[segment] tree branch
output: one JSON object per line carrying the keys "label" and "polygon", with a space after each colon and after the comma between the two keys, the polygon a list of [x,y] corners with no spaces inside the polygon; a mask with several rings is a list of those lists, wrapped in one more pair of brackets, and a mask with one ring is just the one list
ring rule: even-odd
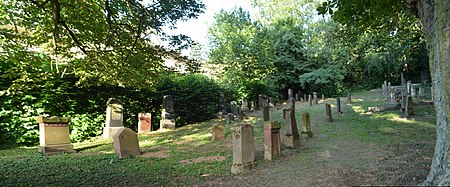
{"label": "tree branch", "polygon": [[87,54],[87,52],[84,48],[83,46],[79,41],[75,35],[75,33],[70,29],[66,23],[67,22],[61,21],[60,20],[60,24],[69,32],[69,34],[74,42],[75,42],[78,48],[85,54]]}

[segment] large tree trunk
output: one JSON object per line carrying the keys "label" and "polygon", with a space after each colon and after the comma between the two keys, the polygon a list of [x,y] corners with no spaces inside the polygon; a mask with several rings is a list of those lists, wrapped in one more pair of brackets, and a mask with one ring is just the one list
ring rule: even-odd
{"label": "large tree trunk", "polygon": [[450,104],[450,53],[449,49],[450,45],[450,0],[419,0],[412,2],[416,2],[417,13],[423,24],[423,32],[427,41],[430,61],[430,70],[432,77],[434,96],[434,102],[436,113],[436,130],[437,136],[434,157],[432,161],[430,171],[423,185],[450,185],[449,135],[448,132],[448,120]]}

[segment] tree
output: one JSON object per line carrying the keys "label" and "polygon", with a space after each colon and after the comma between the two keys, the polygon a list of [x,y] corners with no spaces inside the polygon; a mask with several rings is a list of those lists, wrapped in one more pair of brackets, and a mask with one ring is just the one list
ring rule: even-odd
{"label": "tree", "polygon": [[[170,36],[164,33],[163,28],[167,26],[174,28],[176,21],[194,18],[204,11],[205,6],[197,0],[162,0],[152,1],[147,4],[136,0],[96,0],[80,1],[58,0],[28,0],[24,1],[12,0],[3,0],[0,9],[0,34],[1,50],[0,57],[11,63],[27,63],[37,56],[48,58],[50,70],[62,76],[68,73],[77,75],[81,82],[99,82],[123,86],[131,85],[137,87],[154,83],[158,74],[165,71],[163,64],[163,57],[168,56],[180,58],[176,50],[166,49],[151,42],[151,36],[161,37],[171,43],[174,49],[187,46],[191,40],[184,35]],[[6,71],[11,73],[17,70],[11,69]]]}
{"label": "tree", "polygon": [[434,104],[436,112],[436,127],[437,137],[434,156],[431,165],[430,171],[423,185],[450,185],[450,167],[449,144],[448,122],[450,103],[450,68],[449,64],[450,60],[450,23],[449,19],[450,11],[450,1],[446,0],[408,0],[400,1],[380,0],[376,1],[360,0],[329,0],[321,5],[317,10],[322,14],[328,12],[332,13],[334,19],[348,26],[353,26],[360,29],[374,29],[388,27],[397,24],[402,14],[406,14],[406,8],[421,20],[422,26],[422,31],[426,39],[429,55],[429,65],[432,78],[434,97]]}

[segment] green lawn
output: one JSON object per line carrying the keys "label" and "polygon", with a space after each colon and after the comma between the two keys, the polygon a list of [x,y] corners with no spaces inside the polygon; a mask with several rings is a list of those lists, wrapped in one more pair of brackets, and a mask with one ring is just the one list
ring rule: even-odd
{"label": "green lawn", "polygon": [[[225,181],[234,179],[230,172],[232,162],[231,129],[232,124],[227,124],[226,141],[211,141],[211,125],[219,120],[212,120],[207,122],[182,127],[172,131],[154,132],[144,135],[139,135],[140,147],[144,156],[119,160],[114,154],[111,140],[96,139],[89,142],[75,143],[76,154],[62,154],[51,156],[44,156],[38,152],[37,147],[22,147],[0,150],[0,186],[105,186],[109,185],[118,186],[164,186],[206,184],[205,182],[217,180]],[[379,169],[388,169],[389,165],[397,165],[412,174],[405,174],[406,180],[413,177],[422,178],[426,176],[431,159],[435,139],[434,110],[432,106],[419,107],[415,108],[415,118],[405,119],[400,111],[389,111],[377,113],[367,113],[367,108],[371,106],[382,106],[386,103],[380,99],[379,92],[367,92],[353,93],[353,103],[347,106],[345,97],[341,99],[343,114],[336,114],[335,109],[335,99],[330,99],[323,101],[332,104],[334,122],[326,122],[324,102],[310,108],[306,102],[297,102],[296,111],[297,122],[301,123],[301,112],[306,111],[310,112],[312,128],[315,138],[307,139],[303,137],[301,141],[322,141],[323,145],[331,144],[339,139],[350,139],[377,145],[395,153],[392,163],[388,162]],[[262,113],[252,113],[246,123],[254,124],[256,151],[256,170],[271,164],[283,162],[283,155],[271,163],[263,160],[263,138]],[[323,147],[312,145],[301,147],[308,144],[301,143],[300,151],[293,154],[305,154],[322,151]],[[271,109],[271,120],[279,120],[284,125],[281,109],[286,105],[282,105]],[[205,162],[191,163],[192,159],[196,158],[213,159]],[[409,162],[400,166],[403,159]],[[320,138],[315,137],[321,134]]]}

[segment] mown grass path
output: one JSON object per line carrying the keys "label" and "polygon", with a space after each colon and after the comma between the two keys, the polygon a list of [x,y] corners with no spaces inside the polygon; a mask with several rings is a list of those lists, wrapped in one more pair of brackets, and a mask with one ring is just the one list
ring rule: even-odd
{"label": "mown grass path", "polygon": [[[211,142],[211,124],[219,122],[217,120],[186,126],[172,131],[154,132],[139,136],[142,157],[119,159],[114,156],[111,141],[98,139],[88,142],[74,144],[78,154],[63,154],[47,157],[39,154],[36,147],[25,147],[0,150],[0,186],[145,186],[155,186],[198,185],[241,186],[245,185],[256,186],[312,186],[387,185],[416,185],[426,177],[433,153],[435,137],[434,110],[432,106],[419,107],[415,108],[416,115],[410,119],[403,118],[400,111],[390,111],[378,113],[367,113],[367,107],[386,105],[379,97],[379,92],[362,92],[353,94],[353,103],[349,105],[341,98],[343,114],[337,114],[333,108],[333,122],[326,122],[324,102],[335,106],[335,99],[328,99],[313,107],[301,102],[296,102],[296,118],[300,127],[301,112],[306,111],[310,112],[314,137],[309,139],[301,137],[300,147],[293,149],[282,149],[282,155],[271,162],[263,160],[263,141],[262,114],[258,112],[252,114],[245,122],[255,125],[256,167],[249,175],[231,175],[230,170],[232,161],[231,124],[227,124],[226,141]],[[282,105],[271,109],[271,119],[283,122]]]}

